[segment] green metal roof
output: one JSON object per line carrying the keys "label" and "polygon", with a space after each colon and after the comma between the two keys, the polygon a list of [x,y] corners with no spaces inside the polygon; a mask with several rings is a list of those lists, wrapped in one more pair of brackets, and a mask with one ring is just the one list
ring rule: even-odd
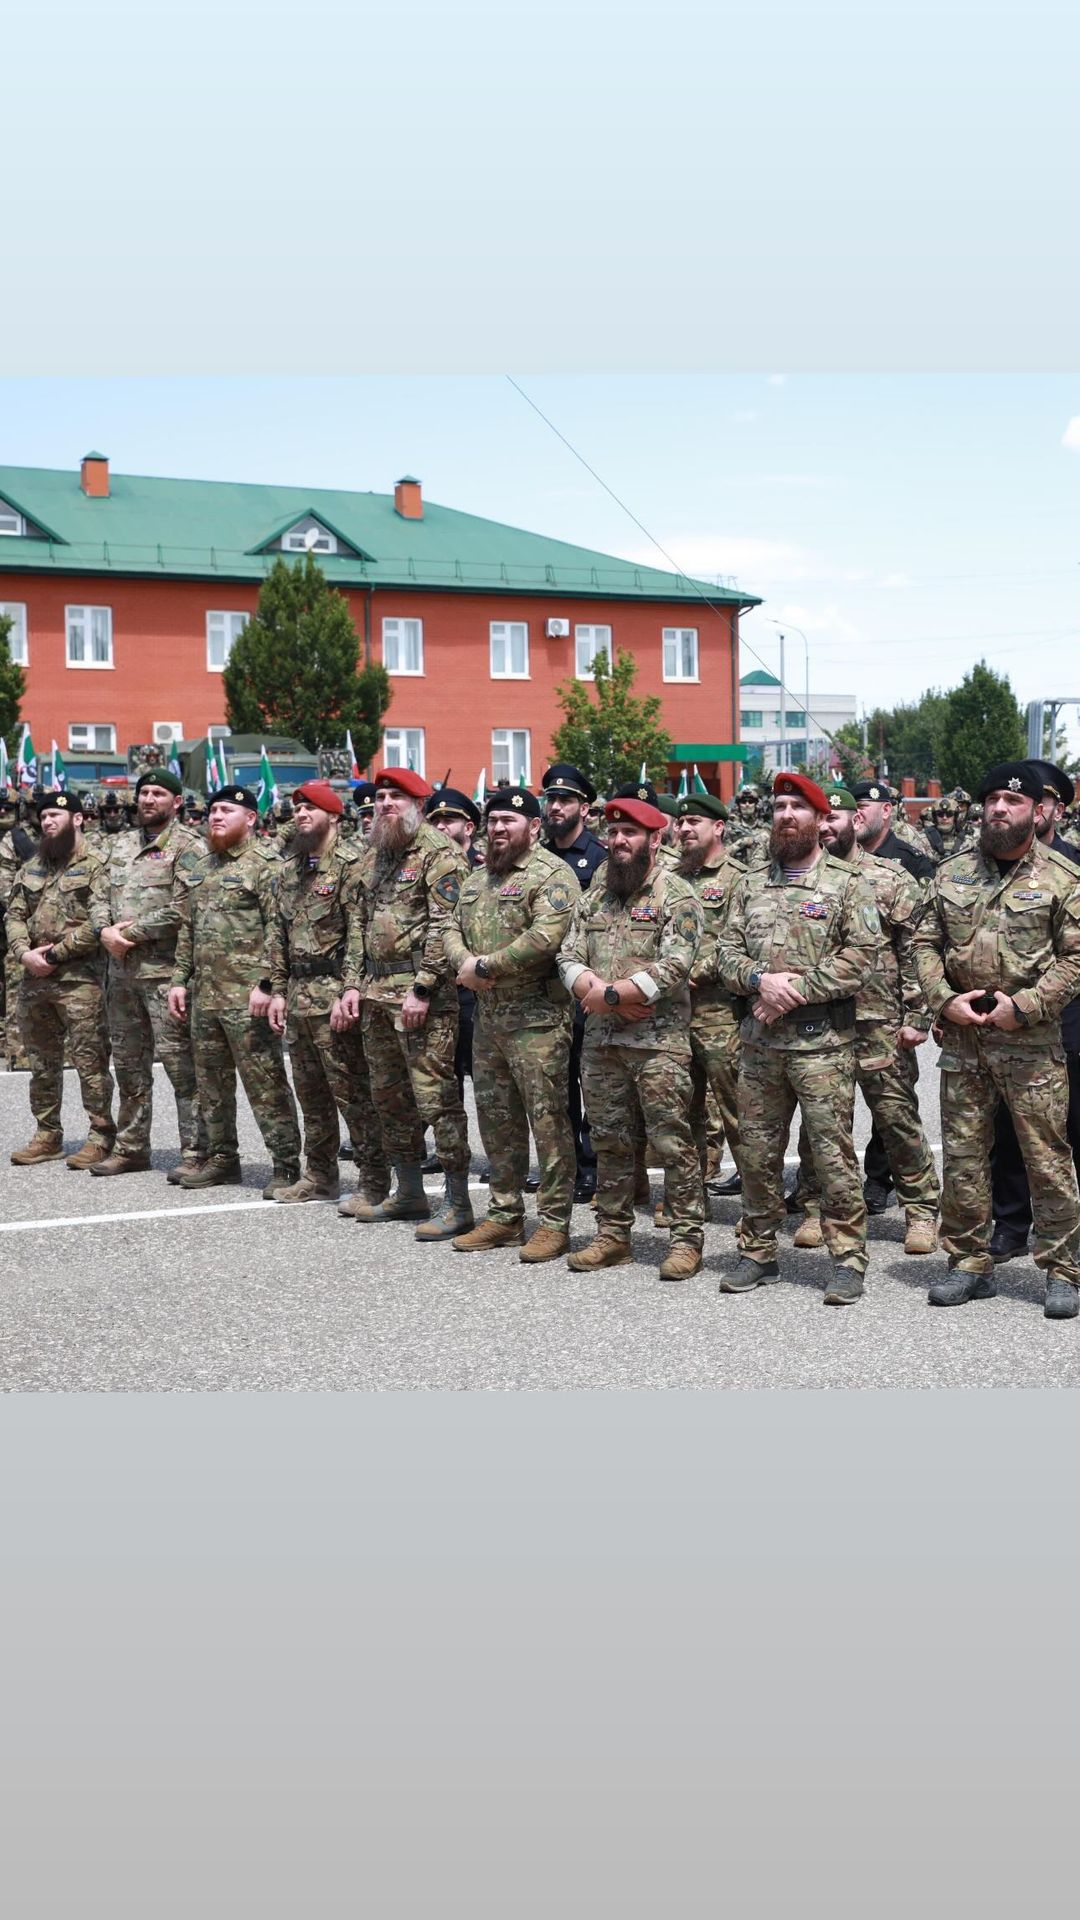
{"label": "green metal roof", "polygon": [[764,670],[755,670],[741,678],[739,686],[774,686],[779,687],[781,683],[777,677]]}
{"label": "green metal roof", "polygon": [[671,749],[670,760],[677,763],[698,763],[703,764],[744,760],[751,749],[740,743],[675,743]]}
{"label": "green metal roof", "polygon": [[277,556],[260,550],[295,521],[313,514],[357,550],[354,554],[316,556],[329,582],[342,586],[404,586],[429,589],[677,601],[746,607],[761,604],[755,596],[630,562],[425,501],[423,519],[405,519],[394,510],[393,495],[110,474],[110,495],[100,499],[84,495],[77,470],[0,467],[0,496],[31,521],[48,530],[48,539],[0,538],[0,572],[32,571],[261,581]]}

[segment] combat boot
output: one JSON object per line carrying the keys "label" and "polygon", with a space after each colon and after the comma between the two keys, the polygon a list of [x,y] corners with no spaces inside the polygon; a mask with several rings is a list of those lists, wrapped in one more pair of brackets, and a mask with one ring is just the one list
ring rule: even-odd
{"label": "combat boot", "polygon": [[480,1252],[513,1245],[522,1245],[524,1238],[524,1229],[521,1222],[501,1222],[487,1218],[468,1231],[456,1236],[452,1243],[455,1250],[465,1252]]}
{"label": "combat boot", "polygon": [[864,1294],[864,1283],[862,1273],[852,1267],[840,1264],[835,1268],[833,1276],[825,1290],[823,1297],[824,1304],[839,1305],[852,1303]]}
{"label": "combat boot", "polygon": [[588,1245],[568,1257],[567,1266],[571,1271],[584,1272],[632,1263],[633,1256],[630,1242],[609,1231],[601,1231]]}
{"label": "combat boot", "polygon": [[668,1208],[666,1194],[664,1199],[654,1207],[654,1227],[658,1230],[670,1230],[674,1224],[674,1220]]}
{"label": "combat boot", "polygon": [[928,1304],[939,1306],[952,1306],[966,1303],[971,1300],[991,1298],[996,1295],[996,1286],[991,1276],[955,1269],[947,1272],[931,1283],[928,1292]]}
{"label": "combat boot", "polygon": [[11,1163],[18,1166],[30,1166],[52,1160],[63,1158],[63,1136],[59,1133],[50,1133],[39,1130],[24,1148],[13,1151],[10,1156]]}
{"label": "combat boot", "polygon": [[339,1216],[350,1218],[362,1217],[358,1210],[381,1207],[386,1198],[386,1193],[377,1193],[360,1188],[340,1201],[338,1209]]}
{"label": "combat boot", "polygon": [[204,1158],[195,1152],[183,1152],[177,1165],[170,1169],[166,1176],[167,1183],[176,1186],[180,1185],[185,1174],[200,1169],[205,1163]]}
{"label": "combat boot", "polygon": [[540,1225],[530,1237],[519,1254],[519,1261],[529,1264],[549,1261],[569,1251],[570,1242],[568,1232],[546,1225]]}
{"label": "combat boot", "polygon": [[82,1148],[67,1157],[66,1164],[72,1170],[79,1171],[94,1168],[111,1156],[113,1149],[105,1143],[88,1139]]}
{"label": "combat boot", "polygon": [[461,1236],[474,1227],[474,1215],[469,1195],[468,1176],[468,1171],[446,1174],[445,1195],[436,1212],[427,1222],[416,1229],[414,1237],[419,1242],[441,1241]]}
{"label": "combat boot", "polygon": [[295,1184],[300,1179],[300,1170],[297,1164],[282,1166],[275,1167],[270,1179],[262,1189],[262,1198],[267,1201],[274,1201],[279,1192]]}
{"label": "combat boot", "polygon": [[242,1185],[242,1174],[239,1160],[223,1156],[211,1156],[201,1166],[183,1174],[179,1183],[182,1189],[191,1190],[226,1185]]}
{"label": "combat boot", "polygon": [[90,1173],[96,1177],[108,1177],[152,1170],[149,1152],[128,1154],[113,1150],[90,1165]]}
{"label": "combat boot", "polygon": [[1060,1277],[1052,1276],[1048,1281],[1044,1307],[1044,1316],[1051,1319],[1064,1319],[1074,1317],[1080,1312],[1080,1295],[1074,1285]]}
{"label": "combat boot", "polygon": [[308,1171],[290,1184],[276,1187],[272,1198],[279,1204],[299,1204],[312,1201],[337,1201],[340,1193],[340,1184],[336,1177],[330,1180]]}
{"label": "combat boot", "polygon": [[824,1246],[824,1236],[819,1215],[807,1215],[796,1231],[793,1240],[794,1247],[803,1249],[818,1248]]}
{"label": "combat boot", "polygon": [[761,1285],[779,1278],[780,1269],[777,1261],[759,1262],[743,1254],[734,1272],[723,1277],[719,1284],[719,1292],[738,1293],[752,1290]]}
{"label": "combat boot", "polygon": [[904,1253],[910,1255],[921,1255],[934,1253],[937,1243],[937,1231],[935,1219],[926,1216],[908,1215],[904,1244]]}
{"label": "combat boot", "polygon": [[344,1215],[365,1223],[377,1223],[400,1220],[429,1220],[430,1208],[419,1163],[394,1162],[395,1185],[393,1193],[383,1200],[375,1201],[356,1195],[341,1205],[340,1212]]}
{"label": "combat boot", "polygon": [[673,1245],[659,1268],[659,1278],[664,1281],[681,1281],[692,1277],[701,1270],[702,1262],[702,1249],[689,1241],[679,1241]]}

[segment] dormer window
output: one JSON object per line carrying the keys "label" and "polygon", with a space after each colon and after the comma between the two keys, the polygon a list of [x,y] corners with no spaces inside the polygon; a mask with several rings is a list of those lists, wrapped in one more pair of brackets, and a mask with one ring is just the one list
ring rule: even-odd
{"label": "dormer window", "polygon": [[4,501],[0,499],[0,535],[19,537],[25,536],[27,531],[27,524],[23,515],[11,507]]}
{"label": "dormer window", "polygon": [[281,542],[282,550],[288,552],[309,552],[335,554],[339,551],[337,536],[312,516],[306,516],[285,532]]}

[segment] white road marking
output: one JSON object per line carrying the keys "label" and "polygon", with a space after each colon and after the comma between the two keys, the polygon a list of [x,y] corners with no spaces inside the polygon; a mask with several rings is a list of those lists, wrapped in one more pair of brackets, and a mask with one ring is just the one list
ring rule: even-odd
{"label": "white road marking", "polygon": [[[171,1219],[235,1212],[260,1211],[268,1217],[276,1213],[276,1205],[260,1200],[214,1203],[197,1206],[134,1210],[129,1212],[101,1213],[84,1216],[54,1217],[0,1223],[0,1232],[14,1232],[90,1226],[146,1220]],[[488,1183],[470,1182],[470,1191],[485,1191]],[[326,1206],[328,1202],[311,1202],[315,1206]],[[286,1210],[295,1213],[301,1210],[293,1207]]]}

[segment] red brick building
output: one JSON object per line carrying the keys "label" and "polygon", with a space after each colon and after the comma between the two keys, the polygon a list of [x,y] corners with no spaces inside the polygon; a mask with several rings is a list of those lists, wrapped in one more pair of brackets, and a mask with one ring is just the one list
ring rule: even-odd
{"label": "red brick building", "polygon": [[0,468],[0,611],[13,617],[12,652],[28,669],[24,717],[40,753],[54,737],[63,750],[123,751],[134,743],[197,738],[226,723],[221,674],[234,636],[256,606],[260,583],[279,554],[311,549],[350,605],[365,654],[386,664],[394,687],[383,740],[386,758],[472,788],[478,773],[536,783],[551,755],[551,738],[562,718],[555,689],[576,674],[587,677],[595,651],[632,652],[639,666],[635,694],[660,694],[665,727],[676,744],[670,774],[695,761],[711,788],[730,794],[738,769],[738,615],[756,599],[424,502],[419,482],[407,476],[387,495],[111,475],[104,455],[86,455],[78,471]]}

